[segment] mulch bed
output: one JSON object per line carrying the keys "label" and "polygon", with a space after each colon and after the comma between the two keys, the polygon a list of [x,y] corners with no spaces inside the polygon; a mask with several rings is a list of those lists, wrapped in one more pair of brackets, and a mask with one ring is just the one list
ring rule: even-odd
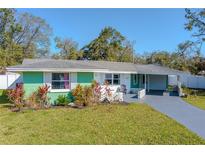
{"label": "mulch bed", "polygon": [[[63,105],[65,106],[61,105],[52,105],[48,107],[42,108],[37,108],[27,107],[23,107],[19,110],[20,109],[13,106],[10,106],[10,110],[13,112],[23,112],[27,110],[33,110],[33,111],[37,110],[41,110],[56,109],[67,108],[82,109],[87,108],[87,106],[78,105],[72,104],[74,105]],[[98,104],[104,105],[111,104],[116,105],[114,104],[118,105],[116,104],[121,105],[129,105],[129,103],[122,101],[124,102],[115,102],[111,103],[103,102]]]}

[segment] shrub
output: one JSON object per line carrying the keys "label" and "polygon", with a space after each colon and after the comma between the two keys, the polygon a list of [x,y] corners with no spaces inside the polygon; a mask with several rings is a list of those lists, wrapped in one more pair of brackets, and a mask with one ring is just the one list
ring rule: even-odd
{"label": "shrub", "polygon": [[75,104],[80,105],[84,105],[83,91],[83,87],[79,84],[72,90],[72,96],[73,94]]}
{"label": "shrub", "polygon": [[44,86],[40,86],[38,89],[36,94],[37,98],[37,102],[41,103],[40,104],[41,109],[42,108],[47,107],[49,101],[49,97],[47,96],[49,88],[51,87],[47,85],[42,85]]}
{"label": "shrub", "polygon": [[33,92],[29,97],[26,102],[26,106],[33,109],[39,109],[40,107],[40,103],[38,102],[37,93],[38,92]]}
{"label": "shrub", "polygon": [[110,87],[109,86],[109,82],[105,81],[103,90],[102,91],[102,102],[105,103],[110,103],[114,100],[113,99]]}
{"label": "shrub", "polygon": [[24,97],[25,91],[24,93],[23,85],[21,84],[17,84],[15,89],[8,91],[7,95],[10,102],[11,101],[18,109],[19,112],[24,105]]}
{"label": "shrub", "polygon": [[93,94],[92,87],[90,86],[84,86],[83,89],[83,105],[86,106],[94,104],[93,103]]}
{"label": "shrub", "polygon": [[73,94],[75,104],[83,106],[86,106],[96,104],[100,102],[101,94],[101,88],[100,84],[95,81],[93,81],[91,85],[92,86],[82,86],[78,84],[75,89],[72,90],[72,96]]}
{"label": "shrub", "polygon": [[102,88],[98,82],[94,81],[93,81],[91,85],[92,91],[93,99],[92,103],[95,104],[99,103],[101,98],[101,92]]}
{"label": "shrub", "polygon": [[63,105],[64,106],[70,103],[72,101],[65,95],[59,95],[56,101],[57,104],[55,105]]}

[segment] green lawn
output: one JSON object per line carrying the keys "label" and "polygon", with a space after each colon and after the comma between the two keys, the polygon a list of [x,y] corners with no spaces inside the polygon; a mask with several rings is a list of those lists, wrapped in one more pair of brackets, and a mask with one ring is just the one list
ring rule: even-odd
{"label": "green lawn", "polygon": [[205,96],[188,96],[187,98],[183,98],[184,100],[192,105],[193,105],[201,109],[205,110]]}
{"label": "green lawn", "polygon": [[5,91],[4,90],[0,90],[0,104],[4,104],[8,103],[7,96],[6,98]]}
{"label": "green lawn", "polygon": [[26,111],[23,113],[15,113],[10,111],[6,105],[0,105],[0,144],[205,144],[205,141],[175,121],[157,112],[150,107],[144,104],[133,104],[131,105],[102,105],[90,107],[83,109],[75,109],[67,108],[32,111]]}
{"label": "green lawn", "polygon": [[193,92],[193,90],[189,89],[184,89],[184,91],[187,95],[188,94],[187,98],[183,98],[184,100],[192,105],[193,105],[201,109],[205,110],[205,92],[204,90],[200,90]]}

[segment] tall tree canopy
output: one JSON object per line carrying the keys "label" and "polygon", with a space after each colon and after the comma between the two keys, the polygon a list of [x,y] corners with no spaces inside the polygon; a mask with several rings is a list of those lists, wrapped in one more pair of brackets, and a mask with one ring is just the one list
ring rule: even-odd
{"label": "tall tree canopy", "polygon": [[6,66],[11,65],[13,65],[17,63],[21,62],[23,55],[22,51],[22,47],[14,42],[13,39],[15,34],[20,32],[21,30],[20,24],[16,23],[15,14],[15,10],[13,9],[0,9],[0,73]]}
{"label": "tall tree canopy", "polygon": [[194,37],[197,37],[201,39],[201,41],[205,41],[205,9],[185,9],[186,13],[186,15],[185,16],[188,21],[187,22],[185,25],[185,28],[190,31],[194,31],[193,34]]}
{"label": "tall tree canopy", "polygon": [[185,16],[187,20],[187,23],[185,23],[185,29],[193,32],[192,36],[197,39],[196,40],[196,41],[191,44],[196,47],[194,48],[198,54],[200,54],[202,45],[205,41],[205,9],[185,9],[186,14]]}
{"label": "tall tree canopy", "polygon": [[133,58],[133,45],[119,32],[115,29],[111,27],[105,27],[101,32],[98,37],[89,43],[89,44],[82,48],[82,50],[84,53],[84,58],[94,60],[99,60],[116,61],[127,62],[131,62]]}
{"label": "tall tree canopy", "polygon": [[165,51],[157,51],[153,52],[148,56],[146,60],[148,64],[158,64],[164,66],[168,66],[170,62],[171,58],[170,60],[170,56],[169,52]]}
{"label": "tall tree canopy", "polygon": [[[187,48],[190,48],[193,53],[193,50],[196,54],[191,60],[190,58],[189,64],[192,65],[191,69],[191,72],[196,74],[200,71],[204,71],[205,69],[205,60],[203,56],[202,58],[201,51],[202,47],[205,41],[205,9],[185,9],[186,13],[185,18],[186,16],[187,22],[185,25],[185,29],[186,29],[193,32],[192,35],[195,39],[196,37],[196,41],[189,43],[189,47]],[[204,67],[204,68],[202,67],[203,65]]]}
{"label": "tall tree canopy", "polygon": [[21,13],[18,19],[18,23],[19,23],[21,27],[21,31],[15,35],[14,41],[18,44],[22,45],[23,47],[24,55],[27,57],[43,57],[48,56],[50,49],[50,37],[52,33],[52,31],[51,27],[47,24],[45,20],[41,18],[27,13],[23,13],[22,15]]}
{"label": "tall tree canopy", "polygon": [[62,39],[58,37],[55,38],[56,48],[60,50],[59,53],[54,54],[52,57],[56,59],[75,59],[73,60],[79,59],[80,55],[80,52],[78,52],[78,43],[74,41],[73,40],[68,38]]}
{"label": "tall tree canopy", "polygon": [[0,9],[0,59],[1,57],[0,66],[0,71],[4,69],[7,66],[18,64],[22,62],[23,58],[31,58],[38,57],[47,56],[49,52],[50,42],[50,38],[52,30],[49,25],[45,22],[45,20],[39,17],[37,17],[27,13],[19,14],[17,14],[15,9]]}
{"label": "tall tree canopy", "polygon": [[[78,43],[68,38],[64,38],[56,37],[54,41],[59,52],[52,55],[52,58],[61,59],[77,59],[100,60],[141,63],[146,64],[157,64],[180,70],[188,70],[193,73],[196,74],[201,71],[205,71],[205,59],[201,53],[202,46],[205,41],[205,9],[185,9],[185,17],[187,20],[185,24],[185,29],[192,32],[193,40],[184,41],[178,45],[176,50],[171,52],[165,51],[160,51],[149,52],[148,54],[136,55],[134,54],[133,43],[128,40],[118,31],[114,28],[110,27],[105,27],[100,33],[98,37],[85,46],[79,51],[78,48]],[[26,13],[18,14],[15,9],[0,9],[0,70],[6,66],[18,64],[22,62],[23,58],[45,57],[49,55],[50,45],[50,38],[52,34],[52,30],[45,20],[39,17]]]}

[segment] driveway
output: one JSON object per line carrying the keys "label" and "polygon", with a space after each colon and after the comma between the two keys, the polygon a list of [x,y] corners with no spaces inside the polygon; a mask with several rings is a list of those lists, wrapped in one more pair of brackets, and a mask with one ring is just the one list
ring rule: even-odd
{"label": "driveway", "polygon": [[139,101],[144,102],[147,104],[151,106],[155,109],[168,116],[174,119],[180,123],[185,126],[192,131],[196,133],[200,136],[205,139],[205,110],[202,110],[191,105],[182,100],[180,97],[174,96],[163,96],[151,95],[147,95],[142,99]]}

